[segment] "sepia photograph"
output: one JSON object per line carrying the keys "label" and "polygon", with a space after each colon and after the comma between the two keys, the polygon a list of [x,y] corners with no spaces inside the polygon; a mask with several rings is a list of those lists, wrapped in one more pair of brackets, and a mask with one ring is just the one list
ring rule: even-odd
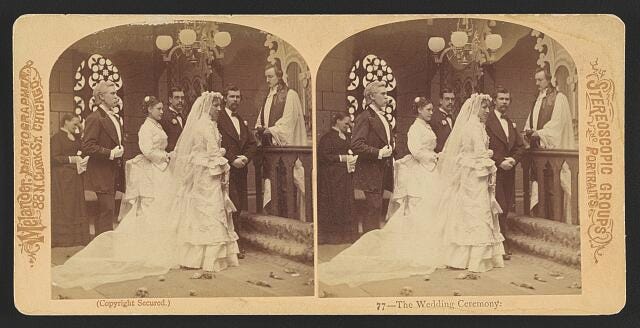
{"label": "sepia photograph", "polygon": [[314,294],[312,203],[311,85],[309,68],[297,50],[274,34],[241,25],[192,20],[163,23],[115,26],[84,37],[68,47],[56,60],[50,76],[51,231],[52,299],[149,297],[310,296]]}
{"label": "sepia photograph", "polygon": [[413,14],[331,15],[155,14],[151,15],[29,14],[17,17],[13,26],[13,287],[15,308],[24,315],[163,315],[186,314],[281,315],[315,314],[334,315],[599,315],[617,313],[626,305],[625,150],[625,24],[617,16],[601,14]]}
{"label": "sepia photograph", "polygon": [[359,32],[336,45],[323,60],[317,75],[318,250],[320,297],[581,294],[580,218],[578,208],[578,95],[581,91],[573,58],[557,40],[527,26],[493,20],[464,18],[435,18],[387,24]]}

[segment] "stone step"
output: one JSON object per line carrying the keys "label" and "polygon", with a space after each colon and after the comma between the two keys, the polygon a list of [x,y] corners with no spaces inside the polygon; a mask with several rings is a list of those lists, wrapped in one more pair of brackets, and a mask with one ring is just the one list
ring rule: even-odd
{"label": "stone step", "polygon": [[314,237],[313,224],[309,222],[304,222],[297,220],[276,216],[263,214],[243,213],[242,218],[242,230],[247,230],[262,234],[271,235],[280,239],[292,240],[299,243],[313,245]]}
{"label": "stone step", "polygon": [[275,253],[288,258],[306,263],[313,263],[314,235],[313,224],[292,219],[269,215],[248,213],[243,213],[242,218],[242,226],[240,232],[240,238],[255,247],[266,251]]}
{"label": "stone step", "polygon": [[546,219],[524,216],[510,216],[508,222],[508,227],[507,234],[511,234],[511,232],[522,234],[540,240],[558,245],[576,251],[580,251],[580,233],[579,226]]}
{"label": "stone step", "polygon": [[540,238],[533,236],[517,232],[513,232],[506,235],[507,239],[511,246],[519,249],[525,252],[545,258],[559,263],[576,267],[580,267],[580,251],[569,247],[567,247],[555,242],[546,241]]}
{"label": "stone step", "polygon": [[245,243],[257,249],[302,263],[309,264],[313,264],[314,259],[313,246],[295,242],[291,240],[285,240],[269,235],[252,232],[242,232],[240,236]]}

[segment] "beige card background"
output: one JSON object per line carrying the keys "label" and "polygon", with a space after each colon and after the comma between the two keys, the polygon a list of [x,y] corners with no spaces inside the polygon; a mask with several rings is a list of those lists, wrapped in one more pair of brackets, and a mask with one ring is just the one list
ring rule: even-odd
{"label": "beige card background", "polygon": [[[624,23],[615,16],[603,15],[464,15],[470,17],[499,20],[524,25],[545,33],[562,44],[572,56],[578,69],[580,92],[579,104],[580,116],[580,194],[582,265],[582,294],[573,296],[502,296],[480,297],[451,296],[445,297],[325,299],[316,297],[279,298],[173,298],[169,307],[138,307],[110,309],[98,307],[95,300],[51,300],[50,269],[49,229],[43,229],[44,242],[38,251],[34,263],[29,263],[29,257],[23,252],[20,239],[14,238],[15,252],[14,283],[16,308],[27,314],[231,314],[309,314],[313,313],[336,314],[607,314],[619,312],[625,303],[624,152],[624,56],[625,37]],[[45,165],[45,205],[42,211],[42,226],[49,227],[49,126],[48,110],[49,102],[48,79],[53,65],[61,53],[74,42],[89,34],[111,27],[124,24],[152,24],[167,23],[177,19],[207,20],[240,24],[267,31],[285,40],[297,49],[309,65],[313,81],[323,57],[339,42],[356,33],[378,25],[405,20],[444,17],[459,17],[463,15],[352,15],[242,16],[93,15],[31,15],[20,17],[14,24],[14,106],[15,196],[19,196],[20,96],[20,70],[30,60],[42,79],[45,122],[40,130],[32,133],[43,136],[42,153]],[[611,219],[603,225],[611,225],[611,241],[603,248],[596,264],[590,234],[595,223],[585,215],[588,211],[585,174],[586,152],[589,145],[587,123],[590,118],[587,98],[589,75],[594,72],[592,65],[597,59],[600,78],[610,79],[613,84],[613,115],[609,117],[611,137],[614,146],[612,175],[597,175],[598,184],[609,182],[612,186]],[[497,309],[468,307],[419,309],[397,309],[393,311],[377,311],[376,302],[414,301],[419,300],[474,301],[501,301]],[[15,197],[15,228],[17,233],[19,208]],[[315,126],[312,135],[316,136]],[[313,104],[315,111],[315,93]]]}

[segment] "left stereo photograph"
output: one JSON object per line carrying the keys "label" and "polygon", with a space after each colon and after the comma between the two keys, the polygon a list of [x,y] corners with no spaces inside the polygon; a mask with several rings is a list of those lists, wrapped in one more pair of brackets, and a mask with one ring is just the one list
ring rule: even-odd
{"label": "left stereo photograph", "polygon": [[161,298],[184,297],[251,297],[312,296],[314,291],[312,203],[311,92],[309,67],[297,50],[274,34],[241,25],[211,21],[186,20],[153,24],[123,25],[107,28],[81,38],[67,47],[53,64],[49,79],[49,127],[50,169],[50,223],[51,238],[43,238],[51,247],[51,299],[105,299],[138,297]]}

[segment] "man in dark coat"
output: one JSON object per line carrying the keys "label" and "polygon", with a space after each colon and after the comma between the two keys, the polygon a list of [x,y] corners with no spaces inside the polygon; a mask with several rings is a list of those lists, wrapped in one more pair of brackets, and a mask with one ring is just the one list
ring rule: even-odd
{"label": "man in dark coat", "polygon": [[[232,214],[235,230],[240,235],[241,228],[240,215],[241,210],[248,210],[247,180],[248,164],[253,158],[256,152],[256,142],[253,135],[248,128],[247,124],[238,113],[238,109],[241,99],[240,89],[230,84],[224,91],[225,103],[225,108],[220,115],[218,125],[222,138],[222,146],[226,151],[225,157],[228,159],[230,166],[229,190],[230,198],[238,210]],[[244,247],[239,239],[240,252],[237,256],[244,259]]]}
{"label": "man in dark coat", "polygon": [[[489,113],[486,124],[486,130],[490,140],[489,148],[493,151],[493,159],[497,168],[496,181],[496,199],[503,211],[499,216],[499,223],[501,232],[506,238],[507,228],[506,220],[509,212],[513,206],[515,199],[515,167],[520,160],[524,151],[524,144],[522,136],[519,134],[515,124],[507,115],[510,103],[510,94],[508,90],[502,87],[498,87],[494,97],[495,109]],[[505,259],[510,259],[510,250],[509,243],[505,240]]]}
{"label": "man in dark coat", "polygon": [[166,149],[167,153],[173,151],[176,145],[178,139],[186,123],[186,117],[184,114],[184,103],[185,97],[182,89],[174,87],[169,91],[169,105],[168,110],[165,110],[162,116],[160,123],[168,138],[167,139],[168,143]]}
{"label": "man in dark coat", "polygon": [[453,107],[455,100],[455,94],[450,88],[443,88],[440,93],[440,105],[438,109],[433,111],[432,117],[429,123],[433,131],[436,135],[437,141],[435,149],[435,152],[438,153],[442,151],[447,139],[449,136],[455,123],[455,119],[453,116]]}
{"label": "man in dark coat", "polygon": [[391,190],[393,186],[393,170],[392,159],[394,144],[393,136],[390,125],[386,119],[383,111],[387,103],[386,88],[384,82],[372,82],[365,88],[364,95],[368,107],[356,116],[351,143],[351,148],[354,155],[358,155],[354,176],[354,188],[364,192],[366,204],[366,210],[361,219],[365,233],[379,228],[384,214],[382,210],[384,188]]}
{"label": "man in dark coat", "polygon": [[95,87],[93,94],[95,101],[99,108],[86,117],[84,134],[82,140],[82,151],[83,155],[89,156],[85,177],[85,189],[96,192],[98,203],[98,216],[95,220],[95,236],[106,231],[113,230],[115,207],[115,190],[124,191],[124,171],[122,157],[124,153],[123,140],[123,129],[122,122],[118,114],[114,113],[113,109],[118,103],[115,83],[108,81],[102,81]]}

